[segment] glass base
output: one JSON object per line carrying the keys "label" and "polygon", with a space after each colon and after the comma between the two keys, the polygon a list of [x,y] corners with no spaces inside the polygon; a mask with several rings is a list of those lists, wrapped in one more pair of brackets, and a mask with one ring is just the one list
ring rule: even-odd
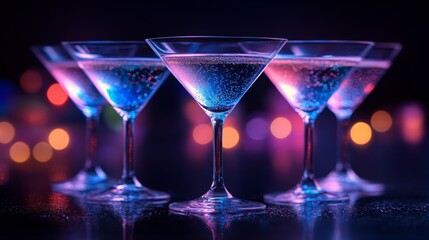
{"label": "glass base", "polygon": [[243,200],[235,198],[224,189],[223,191],[219,192],[215,192],[211,190],[207,193],[199,198],[190,201],[180,202],[174,202],[169,205],[169,209],[174,212],[179,213],[235,213],[247,211],[257,211],[266,209],[266,204],[251,201]]}
{"label": "glass base", "polygon": [[89,202],[96,202],[100,203],[113,202],[129,202],[152,201],[170,200],[170,195],[163,192],[150,189],[141,185],[135,177],[131,182],[122,180],[107,190],[92,194],[87,196],[86,199]]}
{"label": "glass base", "polygon": [[65,181],[53,183],[52,186],[53,191],[66,194],[72,194],[85,193],[107,189],[109,187],[113,184],[111,178],[110,180],[100,167],[96,167],[94,171],[81,170],[77,175],[70,179]]}
{"label": "glass base", "polygon": [[278,193],[266,194],[263,199],[268,203],[278,205],[292,205],[312,203],[321,204],[338,204],[347,203],[349,200],[348,196],[343,194],[335,194],[329,193],[321,189],[317,186],[305,186],[299,185],[293,189],[289,191]]}
{"label": "glass base", "polygon": [[344,193],[357,192],[380,193],[384,191],[384,185],[379,183],[375,183],[361,179],[353,170],[350,169],[345,172],[336,171],[332,171],[329,175],[319,181],[321,186],[328,191],[333,192],[340,192]]}

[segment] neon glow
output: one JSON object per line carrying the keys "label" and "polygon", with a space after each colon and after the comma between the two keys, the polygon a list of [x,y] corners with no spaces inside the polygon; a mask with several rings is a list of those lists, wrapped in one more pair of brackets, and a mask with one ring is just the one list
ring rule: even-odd
{"label": "neon glow", "polygon": [[262,140],[266,138],[268,134],[268,124],[266,120],[262,118],[252,118],[246,125],[246,131],[249,137],[254,140]]}
{"label": "neon glow", "polygon": [[424,113],[422,109],[419,105],[413,104],[414,105],[409,105],[404,108],[401,113],[401,131],[402,135],[406,142],[412,144],[416,144],[420,142],[423,138],[425,130],[424,123],[425,125],[425,118]]}
{"label": "neon glow", "polygon": [[117,131],[121,131],[122,129],[122,119],[116,111],[109,105],[110,106],[106,106],[103,110],[102,115],[108,127],[112,129]]}
{"label": "neon glow", "polygon": [[56,106],[60,106],[65,104],[68,98],[68,97],[66,93],[63,89],[58,83],[54,83],[48,88],[47,93],[47,97],[50,102],[54,105]]}
{"label": "neon glow", "polygon": [[238,144],[240,137],[240,136],[237,130],[233,127],[225,127],[223,130],[223,139],[222,144],[223,142],[223,148],[229,149],[233,148]]}
{"label": "neon glow", "polygon": [[391,128],[393,121],[391,116],[388,112],[381,110],[377,111],[372,115],[370,122],[372,127],[375,131],[382,133],[387,131]]}
{"label": "neon glow", "polygon": [[69,144],[70,139],[69,135],[65,130],[60,128],[56,128],[50,132],[48,139],[49,143],[53,149],[58,150],[62,150],[66,148]]}
{"label": "neon glow", "polygon": [[15,129],[13,125],[9,122],[5,121],[1,122],[0,123],[0,143],[6,144],[12,141],[15,136]]}
{"label": "neon glow", "polygon": [[52,158],[53,154],[53,151],[50,145],[46,142],[39,142],[33,147],[33,151],[32,152],[34,157],[38,162],[42,162],[43,163],[48,161]]}
{"label": "neon glow", "polygon": [[43,82],[41,74],[37,71],[32,69],[25,71],[21,76],[19,82],[21,87],[25,92],[30,93],[35,93],[41,90]]}
{"label": "neon glow", "polygon": [[213,135],[212,131],[213,131],[211,126],[208,124],[200,124],[193,128],[192,134],[194,141],[199,144],[204,145],[210,143],[212,140]]}
{"label": "neon glow", "polygon": [[356,144],[360,145],[364,145],[368,143],[371,140],[372,136],[372,132],[370,127],[367,123],[361,122],[357,122],[351,127],[350,132],[350,136],[352,141]]}
{"label": "neon glow", "polygon": [[283,139],[289,136],[292,130],[292,126],[290,120],[284,117],[276,117],[271,123],[270,127],[271,133],[274,137],[279,139]]}
{"label": "neon glow", "polygon": [[23,142],[19,141],[12,145],[9,151],[9,155],[12,160],[17,163],[23,163],[27,161],[30,157],[30,150],[29,145]]}

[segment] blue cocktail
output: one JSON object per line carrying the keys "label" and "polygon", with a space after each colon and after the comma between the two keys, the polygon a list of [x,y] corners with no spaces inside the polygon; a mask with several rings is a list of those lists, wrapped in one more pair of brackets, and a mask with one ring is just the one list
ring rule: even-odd
{"label": "blue cocktail", "polygon": [[122,118],[124,123],[124,148],[123,173],[120,181],[111,188],[102,192],[88,196],[88,200],[100,202],[118,202],[157,201],[169,199],[169,195],[159,191],[152,190],[142,185],[135,176],[133,151],[134,147],[133,127],[134,121],[138,114],[145,106],[167,77],[170,74],[162,62],[151,50],[145,42],[68,42],[62,43],[77,61],[79,66],[87,75],[107,101],[109,102]]}
{"label": "blue cocktail", "polygon": [[268,64],[286,42],[286,39],[235,37],[203,37],[173,37],[149,39],[147,41],[153,49],[162,59],[171,72],[199,104],[210,118],[214,129],[214,135],[213,182],[208,192],[199,198],[191,201],[171,203],[168,207],[173,211],[187,213],[191,212],[198,213],[217,213],[236,212],[266,209],[264,204],[234,198],[225,188],[223,176],[222,131],[225,119]]}

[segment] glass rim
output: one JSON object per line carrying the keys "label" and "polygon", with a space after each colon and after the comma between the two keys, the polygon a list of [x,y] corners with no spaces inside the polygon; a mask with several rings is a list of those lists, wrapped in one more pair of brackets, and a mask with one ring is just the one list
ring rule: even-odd
{"label": "glass rim", "polygon": [[60,44],[42,44],[40,45],[33,45],[29,46],[29,50],[35,55],[40,62],[46,66],[47,65],[49,65],[55,62],[58,62],[52,60],[48,57],[45,56],[45,52],[44,48],[50,47],[54,48],[58,48],[64,51],[65,55],[68,61],[69,60],[74,61],[73,57],[69,54],[65,48],[65,47]]}
{"label": "glass rim", "polygon": [[146,46],[147,42],[144,40],[91,40],[85,41],[85,40],[83,41],[61,41],[60,45],[77,45],[82,44],[80,45],[89,44],[145,44]]}
{"label": "glass rim", "polygon": [[31,51],[36,54],[35,52],[39,52],[43,51],[43,48],[50,47],[56,47],[54,48],[58,47],[61,48],[65,51],[66,50],[62,44],[44,44],[40,45],[33,45],[29,46],[30,51]]}
{"label": "glass rim", "polygon": [[232,39],[239,39],[246,40],[244,39],[253,40],[261,40],[282,41],[287,41],[289,40],[285,38],[267,37],[247,36],[236,36],[216,35],[188,35],[190,36],[184,35],[178,35],[178,36],[158,37],[150,38],[146,38],[146,40],[151,41],[165,40],[169,40],[194,39],[225,39],[223,40]]}
{"label": "glass rim", "polygon": [[373,46],[377,43],[373,41],[357,40],[288,40],[287,44],[300,43],[340,43],[359,44],[364,44]]}

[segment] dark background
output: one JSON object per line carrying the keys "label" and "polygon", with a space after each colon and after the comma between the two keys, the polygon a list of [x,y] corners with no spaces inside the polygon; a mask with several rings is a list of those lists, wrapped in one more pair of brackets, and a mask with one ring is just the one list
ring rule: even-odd
{"label": "dark background", "polygon": [[[29,46],[40,44],[53,44],[68,40],[142,40],[149,37],[180,35],[230,35],[284,37],[292,40],[303,39],[332,39],[386,41],[403,43],[403,49],[392,67],[374,91],[365,101],[354,116],[352,120],[367,119],[373,112],[381,108],[389,109],[393,111],[410,102],[418,103],[426,110],[429,106],[429,99],[426,69],[429,62],[426,57],[428,53],[427,14],[425,8],[411,1],[394,2],[360,1],[241,1],[178,1],[174,2],[158,1],[66,1],[14,2],[9,6],[2,6],[0,12],[0,79],[18,85],[19,76],[27,69],[35,68],[48,74],[29,50]],[[206,151],[206,162],[192,169],[182,163],[186,158],[184,136],[192,130],[188,127],[179,127],[186,123],[181,106],[189,96],[171,76],[142,114],[148,127],[137,148],[146,160],[142,171],[143,180],[151,185],[178,194],[186,190],[193,196],[197,196],[208,187],[210,179],[210,149]],[[368,171],[366,177],[385,182],[427,182],[427,137],[416,146],[408,147],[399,139],[388,142],[376,141],[361,154],[355,147],[355,158],[362,158],[363,162],[355,167]],[[235,163],[233,172],[226,164],[226,174],[235,192],[245,195],[251,193],[257,198],[269,190],[278,190],[293,186],[299,178],[302,169],[290,170],[287,185],[269,179],[271,168],[260,163],[247,165],[243,160]],[[317,175],[322,176],[332,169],[334,162],[335,118],[325,110],[318,122],[318,138],[321,143],[316,151],[325,153],[316,156]],[[241,112],[246,116],[254,111],[264,112],[267,108],[266,102],[261,100],[272,94],[279,96],[267,78],[263,74],[240,103]],[[69,102],[67,110],[60,110],[50,107],[54,114],[62,115],[58,121],[64,124],[75,123],[83,134],[85,121],[79,111]],[[256,156],[242,148],[233,153],[226,153],[226,158],[268,158],[267,155]],[[120,164],[117,168],[111,168],[109,174],[120,176]],[[7,108],[1,115],[7,119],[13,109]],[[201,179],[195,189],[188,189],[195,179]],[[244,166],[242,175],[238,176],[236,166]],[[245,183],[253,179],[260,187],[251,186]],[[378,165],[372,171],[368,166],[375,161]],[[75,162],[75,172],[81,167],[82,162]],[[72,153],[83,158],[83,151]],[[83,140],[74,148],[83,148]],[[17,94],[26,97],[25,93],[18,90]],[[111,145],[105,137],[102,143]],[[257,177],[269,180],[260,182]],[[67,118],[65,112],[72,116]]]}
{"label": "dark background", "polygon": [[426,85],[427,77],[424,70],[427,65],[427,14],[424,7],[412,1],[400,1],[400,4],[392,1],[263,1],[129,1],[60,1],[24,2],[14,1],[2,6],[0,12],[1,51],[0,66],[0,78],[16,81],[24,70],[35,65],[36,60],[27,49],[32,44],[52,44],[67,40],[142,40],[148,37],[179,35],[235,35],[284,37],[292,40],[303,39],[329,39],[391,41],[403,43],[404,47],[395,67],[390,71],[390,75],[394,76],[380,84],[372,102],[387,104],[393,104],[407,100],[416,100],[427,103]]}

